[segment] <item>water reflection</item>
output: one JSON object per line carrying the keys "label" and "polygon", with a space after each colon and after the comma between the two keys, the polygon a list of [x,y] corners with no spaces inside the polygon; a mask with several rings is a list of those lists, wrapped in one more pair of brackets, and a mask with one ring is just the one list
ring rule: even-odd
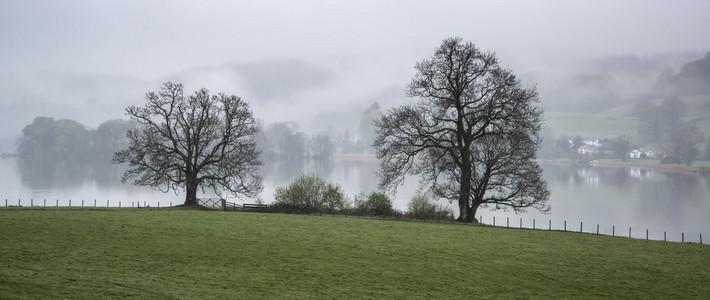
{"label": "water reflection", "polygon": [[18,159],[16,169],[19,171],[22,183],[32,189],[44,190],[59,187],[68,189],[81,187],[84,182],[93,175],[99,173],[92,170],[93,166],[91,164],[79,162],[75,163],[58,162],[54,160],[42,159],[31,160],[29,159]]}

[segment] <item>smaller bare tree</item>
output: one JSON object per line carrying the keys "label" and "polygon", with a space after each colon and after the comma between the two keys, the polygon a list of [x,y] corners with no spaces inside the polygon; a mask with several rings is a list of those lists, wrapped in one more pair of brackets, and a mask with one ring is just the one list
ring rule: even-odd
{"label": "smaller bare tree", "polygon": [[627,158],[635,146],[634,142],[632,137],[628,135],[621,135],[613,139],[611,143],[612,144],[612,148],[615,152],[617,156],[621,158],[622,162],[626,161]]}
{"label": "smaller bare tree", "polygon": [[226,191],[237,197],[245,196],[252,197],[262,190],[261,178],[257,169],[262,165],[254,138],[258,128],[247,103],[237,96],[224,94],[210,95],[208,90],[203,88],[188,97],[183,95],[183,84],[166,82],[159,93],[151,92],[146,94],[147,103],[145,107],[130,106],[126,110],[126,114],[141,125],[138,129],[130,130],[127,135],[129,142],[129,148],[116,152],[113,159],[113,163],[128,163],[129,167],[122,177],[123,183],[132,178],[135,185],[150,186],[165,192],[184,188],[186,193],[184,206],[197,206],[197,189],[212,188],[218,195]]}

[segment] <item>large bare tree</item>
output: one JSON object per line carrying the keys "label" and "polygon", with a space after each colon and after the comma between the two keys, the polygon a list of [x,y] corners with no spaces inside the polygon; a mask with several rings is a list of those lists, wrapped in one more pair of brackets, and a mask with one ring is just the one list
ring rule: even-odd
{"label": "large bare tree", "polygon": [[257,128],[253,115],[247,103],[237,96],[224,94],[210,95],[208,90],[203,88],[188,96],[183,95],[183,84],[166,82],[159,92],[147,92],[146,97],[147,102],[145,107],[129,106],[125,113],[132,119],[141,124],[140,128],[128,132],[129,148],[116,152],[113,159],[114,163],[128,163],[129,167],[122,177],[124,183],[130,179],[134,179],[134,185],[149,186],[165,191],[184,189],[186,193],[184,206],[197,206],[197,189],[210,188],[220,194],[227,192],[238,197],[252,197],[262,190],[261,178],[257,169],[262,165],[254,138]]}
{"label": "large bare tree", "polygon": [[549,210],[547,203],[549,196],[546,182],[541,177],[542,170],[534,160],[540,144],[539,132],[542,126],[543,112],[537,105],[538,99],[535,87],[524,87],[511,71],[503,68],[493,53],[480,51],[471,42],[463,42],[459,37],[445,39],[432,57],[416,64],[417,73],[407,88],[408,97],[420,98],[417,102],[394,108],[375,121],[377,157],[380,161],[380,187],[394,191],[403,181],[406,175],[418,175],[421,184],[438,197],[459,202],[460,220],[472,222],[478,207],[490,205],[494,208],[513,208],[516,212],[532,206],[544,212]]}

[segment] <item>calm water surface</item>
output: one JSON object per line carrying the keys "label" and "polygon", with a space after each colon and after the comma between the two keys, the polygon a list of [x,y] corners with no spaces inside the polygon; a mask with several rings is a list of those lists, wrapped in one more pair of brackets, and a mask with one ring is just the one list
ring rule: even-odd
{"label": "calm water surface", "polygon": [[[574,167],[543,164],[545,177],[551,190],[551,213],[543,214],[533,209],[519,215],[511,211],[494,211],[481,207],[475,217],[490,225],[495,217],[496,226],[520,227],[522,217],[522,226],[528,228],[563,229],[566,221],[566,230],[596,232],[598,223],[600,233],[628,236],[630,226],[633,237],[645,238],[647,228],[651,239],[662,239],[665,231],[669,240],[680,240],[683,232],[687,241],[698,241],[700,233],[710,233],[710,176],[670,173],[631,168]],[[119,183],[122,169],[117,166],[59,165],[55,164],[41,165],[24,164],[14,159],[0,159],[0,205],[28,205],[67,206],[72,200],[72,206],[80,206],[83,199],[85,206],[93,206],[95,200],[98,206],[125,206],[137,205],[164,206],[180,204],[184,198],[184,194],[166,193]],[[377,168],[377,161],[328,161],[324,162],[267,162],[263,169],[264,189],[260,196],[265,203],[273,202],[273,193],[277,187],[286,185],[302,173],[314,173],[340,185],[350,197],[362,191],[369,192],[377,187],[377,179],[374,173]],[[395,197],[394,204],[397,209],[405,211],[409,200],[417,191],[417,178],[408,178]],[[239,203],[254,203],[254,199],[229,199]]]}

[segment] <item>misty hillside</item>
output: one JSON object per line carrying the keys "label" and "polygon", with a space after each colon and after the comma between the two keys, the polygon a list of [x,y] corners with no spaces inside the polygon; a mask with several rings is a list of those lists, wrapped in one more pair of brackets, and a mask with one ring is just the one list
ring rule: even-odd
{"label": "misty hillside", "polygon": [[[267,123],[293,121],[300,125],[300,130],[312,133],[328,131],[339,132],[346,130],[357,132],[362,112],[374,103],[378,103],[384,110],[407,101],[404,90],[409,78],[381,75],[375,65],[357,66],[356,62],[333,65],[292,59],[243,63],[228,63],[188,69],[157,80],[142,80],[126,76],[64,72],[50,72],[19,74],[0,74],[0,108],[4,125],[0,136],[2,152],[12,151],[15,139],[24,127],[38,116],[47,116],[59,119],[73,119],[94,128],[103,121],[125,117],[123,113],[127,105],[142,105],[145,92],[157,89],[164,80],[185,83],[186,90],[193,91],[204,86],[212,91],[236,94],[249,102],[256,116]],[[526,76],[536,80],[542,104],[548,112],[590,113],[602,116],[629,117],[635,103],[642,100],[659,100],[672,95],[686,96],[692,118],[709,118],[708,97],[694,95],[710,94],[710,56],[706,54],[684,52],[646,56],[628,55],[586,60],[552,71],[547,71]],[[570,119],[561,123],[574,122],[573,114],[565,116]],[[636,128],[626,128],[630,132]]]}
{"label": "misty hillside", "polygon": [[628,55],[604,57],[575,63],[553,73],[546,77],[536,77],[543,105],[549,111],[596,113],[641,100],[661,98],[671,96],[701,95],[710,93],[707,87],[710,80],[710,68],[705,65],[710,62],[705,53],[693,52],[682,52],[644,56]]}

